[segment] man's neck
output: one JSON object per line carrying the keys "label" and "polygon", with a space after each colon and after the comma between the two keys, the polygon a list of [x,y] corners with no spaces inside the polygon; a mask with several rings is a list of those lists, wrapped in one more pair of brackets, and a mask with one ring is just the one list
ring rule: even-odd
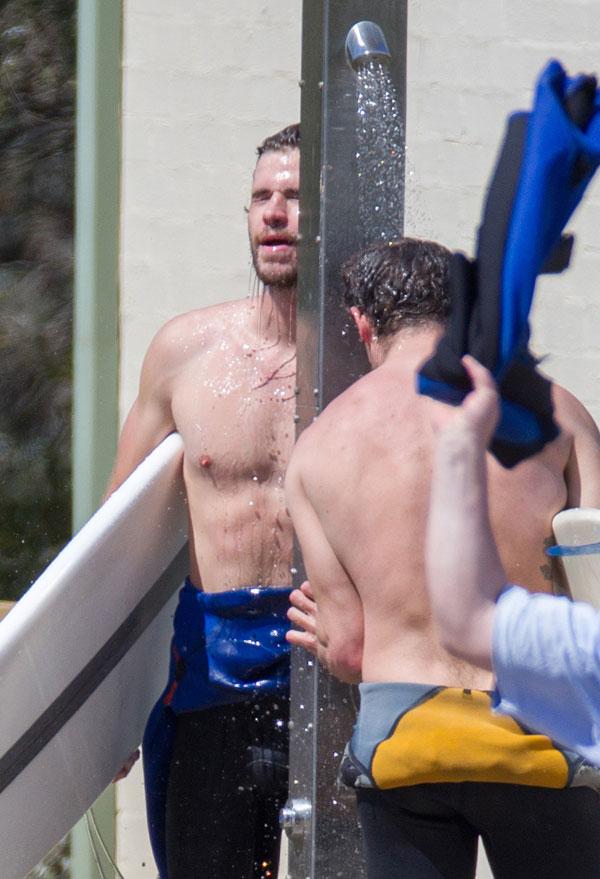
{"label": "man's neck", "polygon": [[263,292],[259,295],[256,331],[262,342],[294,345],[296,340],[296,309],[297,291],[296,287],[284,287],[266,286]]}
{"label": "man's neck", "polygon": [[439,340],[445,331],[443,326],[434,323],[423,326],[403,328],[388,338],[382,337],[378,342],[377,363],[373,365],[391,365],[410,362],[420,363],[432,354]]}

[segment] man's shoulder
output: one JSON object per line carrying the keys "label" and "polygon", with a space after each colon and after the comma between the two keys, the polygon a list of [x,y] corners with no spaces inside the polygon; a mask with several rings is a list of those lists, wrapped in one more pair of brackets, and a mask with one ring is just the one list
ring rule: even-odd
{"label": "man's shoulder", "polygon": [[594,420],[582,402],[572,393],[560,385],[552,383],[552,399],[554,404],[556,420],[563,431],[574,434],[591,431],[596,433],[597,429]]}
{"label": "man's shoulder", "polygon": [[331,401],[315,420],[302,431],[293,453],[297,460],[317,452],[320,459],[326,454],[340,448],[346,436],[350,435],[356,440],[359,428],[368,416],[367,410],[372,400],[365,381],[373,374],[369,373],[356,381]]}
{"label": "man's shoulder", "polygon": [[194,352],[206,345],[218,332],[219,336],[231,326],[231,320],[235,317],[243,317],[248,310],[248,299],[244,300],[233,300],[199,308],[177,315],[170,319],[159,328],[152,341],[149,350],[159,351],[163,355],[176,355],[186,352]]}
{"label": "man's shoulder", "polygon": [[250,307],[250,299],[230,300],[193,309],[175,316],[167,321],[160,330],[179,332],[184,331],[195,333],[200,328],[209,326],[234,315],[242,315],[248,312]]}

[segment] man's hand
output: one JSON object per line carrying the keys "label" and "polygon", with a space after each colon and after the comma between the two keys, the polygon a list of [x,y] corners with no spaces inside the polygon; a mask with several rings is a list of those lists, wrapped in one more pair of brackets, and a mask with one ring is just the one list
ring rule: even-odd
{"label": "man's hand", "polygon": [[287,633],[286,638],[290,644],[302,647],[316,657],[318,652],[319,645],[316,632],[317,628],[317,605],[309,582],[305,581],[299,589],[294,589],[290,595],[290,607],[287,613],[288,619],[301,630],[292,629]]}
{"label": "man's hand", "polygon": [[499,397],[492,374],[470,355],[464,355],[462,362],[473,384],[473,390],[468,393],[460,406],[436,405],[432,414],[432,423],[435,431],[441,433],[466,431],[472,434],[483,447],[488,447],[500,417],[500,408]]}
{"label": "man's hand", "polygon": [[115,783],[125,778],[129,773],[140,756],[140,750],[136,749],[128,758],[123,766],[118,772],[113,779],[112,782]]}

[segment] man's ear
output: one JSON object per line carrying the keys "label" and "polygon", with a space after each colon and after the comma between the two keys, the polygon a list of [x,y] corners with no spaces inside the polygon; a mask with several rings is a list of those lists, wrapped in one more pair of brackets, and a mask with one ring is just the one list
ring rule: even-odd
{"label": "man's ear", "polygon": [[370,319],[356,306],[351,306],[350,312],[354,321],[361,341],[366,345],[370,345],[373,340],[374,333]]}

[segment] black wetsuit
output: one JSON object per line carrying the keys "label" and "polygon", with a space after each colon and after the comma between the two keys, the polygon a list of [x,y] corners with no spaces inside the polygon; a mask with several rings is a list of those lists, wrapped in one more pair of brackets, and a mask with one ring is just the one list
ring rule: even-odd
{"label": "black wetsuit", "polygon": [[495,879],[595,879],[600,875],[600,769],[543,736],[527,730],[511,718],[492,714],[490,692],[400,683],[360,684],[361,705],[354,732],[342,764],[342,780],[355,789],[369,879],[474,879],[479,836],[483,841]]}
{"label": "black wetsuit", "polygon": [[280,833],[278,823],[279,812],[287,797],[288,773],[288,697],[264,697],[241,703],[178,715],[168,787],[166,810],[166,847],[169,879],[269,879],[277,876]]}
{"label": "black wetsuit", "polygon": [[508,784],[449,783],[419,785],[383,791],[357,790],[358,811],[362,829],[369,879],[474,879],[478,836],[482,838],[495,879],[597,879],[600,875],[600,798],[597,792],[587,788],[557,790]]}

